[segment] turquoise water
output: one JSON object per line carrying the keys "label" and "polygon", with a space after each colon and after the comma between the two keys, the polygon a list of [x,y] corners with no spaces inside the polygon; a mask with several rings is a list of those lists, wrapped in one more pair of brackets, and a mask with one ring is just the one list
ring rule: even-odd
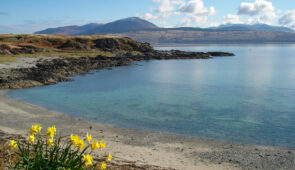
{"label": "turquoise water", "polygon": [[97,71],[90,74],[74,77],[75,81],[60,83],[56,85],[12,91],[8,92],[10,96],[53,110],[62,112],[71,116],[126,128],[142,129],[190,136],[242,143],[289,147],[295,147],[295,45],[256,45],[204,45],[184,47],[158,47],[158,49],[177,49],[189,51],[219,51],[234,52],[237,56],[217,58],[205,60],[176,60],[160,61],[156,60],[139,62],[131,65]]}

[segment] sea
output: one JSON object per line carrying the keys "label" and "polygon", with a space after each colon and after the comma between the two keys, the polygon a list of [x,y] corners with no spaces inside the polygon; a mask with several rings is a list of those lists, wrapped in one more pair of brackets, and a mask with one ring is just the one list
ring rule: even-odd
{"label": "sea", "polygon": [[233,52],[237,56],[231,57],[216,57],[209,59],[159,60],[140,61],[126,66],[114,67],[93,71],[85,75],[73,77],[74,81],[61,83],[54,85],[25,89],[8,91],[8,95],[14,98],[40,106],[49,110],[61,112],[70,116],[118,127],[173,134],[184,136],[210,139],[222,141],[255,145],[282,147],[295,147],[295,44],[201,44],[199,45],[180,45],[156,46],[155,48],[161,50],[169,50],[174,49],[178,50],[203,52],[216,51]]}

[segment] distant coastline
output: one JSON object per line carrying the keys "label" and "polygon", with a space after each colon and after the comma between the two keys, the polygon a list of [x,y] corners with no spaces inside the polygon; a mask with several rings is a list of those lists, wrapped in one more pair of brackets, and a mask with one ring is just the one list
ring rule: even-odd
{"label": "distant coastline", "polygon": [[202,28],[194,27],[163,28],[162,28],[146,20],[136,17],[130,17],[103,24],[91,23],[80,26],[74,25],[47,29],[35,32],[35,34],[49,34],[72,35],[93,35],[97,34],[112,35],[117,35],[131,38],[135,40],[143,42],[156,43],[205,43],[203,44],[210,43],[295,43],[295,30],[285,27],[281,27],[262,24],[246,25],[248,24],[235,24],[221,25],[217,27]]}
{"label": "distant coastline", "polygon": [[295,42],[268,42],[262,43],[240,42],[235,42],[237,43],[232,42],[220,43],[209,42],[207,43],[152,43],[150,44],[154,47],[172,47],[170,46],[175,47],[173,46],[178,47],[192,46],[205,45],[235,45],[239,46],[240,45],[272,45],[280,45],[278,44],[287,45],[294,45],[295,43]]}

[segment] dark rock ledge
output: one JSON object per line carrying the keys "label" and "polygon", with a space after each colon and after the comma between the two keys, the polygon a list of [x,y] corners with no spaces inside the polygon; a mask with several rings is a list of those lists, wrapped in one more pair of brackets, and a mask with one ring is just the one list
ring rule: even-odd
{"label": "dark rock ledge", "polygon": [[120,66],[127,65],[133,62],[144,60],[150,60],[155,59],[159,60],[178,59],[208,59],[214,56],[235,56],[231,53],[217,52],[210,52],[206,53],[198,52],[185,52],[176,50],[166,51],[153,50],[149,50],[136,54],[130,52],[124,53],[120,53],[113,57],[106,57],[102,56],[92,57],[68,58],[59,58],[47,61],[41,60],[36,61],[36,67],[26,68],[22,68],[0,69],[0,89],[13,89],[28,88],[37,86],[41,86],[53,84],[64,81],[70,81],[70,76],[85,74],[92,70],[101,69],[107,67]]}

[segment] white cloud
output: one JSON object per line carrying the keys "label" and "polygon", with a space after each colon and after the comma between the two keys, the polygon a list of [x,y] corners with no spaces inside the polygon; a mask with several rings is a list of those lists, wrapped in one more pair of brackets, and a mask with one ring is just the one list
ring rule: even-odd
{"label": "white cloud", "polygon": [[266,12],[273,12],[274,10],[274,6],[273,8],[272,2],[270,2],[263,0],[256,0],[256,1],[252,3],[246,2],[242,2],[239,7],[238,12],[239,15],[252,15],[252,16],[260,14]]}
{"label": "white cloud", "polygon": [[285,13],[286,14],[282,16],[279,20],[279,24],[285,26],[293,28],[295,28],[295,9],[293,10],[289,10]]}
{"label": "white cloud", "polygon": [[174,6],[172,2],[169,0],[153,0],[153,2],[157,2],[160,3],[159,7],[153,10],[160,13],[169,12],[174,10]]}
{"label": "white cloud", "polygon": [[239,5],[238,12],[239,15],[246,15],[251,16],[254,18],[249,18],[248,21],[248,23],[252,24],[256,23],[260,23],[271,24],[273,20],[274,19],[278,16],[276,16],[275,8],[271,2],[264,0],[257,0],[254,2],[243,2]]}
{"label": "white cloud", "polygon": [[[177,11],[181,13],[186,15],[182,20],[179,25],[182,26],[204,26],[213,25],[209,23],[208,22],[208,17],[214,15],[215,15],[216,11],[214,7],[213,6],[209,7],[207,7],[205,6],[203,1],[201,0],[190,0],[190,1],[182,3]],[[216,23],[212,24],[215,25],[216,25]]]}
{"label": "white cloud", "polygon": [[159,19],[159,16],[151,14],[152,13],[146,13],[145,15],[141,16],[143,19],[150,20],[154,20]]}
{"label": "white cloud", "polygon": [[151,11],[157,13],[153,15],[153,14],[150,13],[146,18],[151,17],[149,18],[155,19],[166,18],[174,14],[176,14],[175,11],[175,7],[183,3],[185,1],[181,0],[151,0],[154,2],[159,3],[159,5],[158,7],[151,10]]}
{"label": "white cloud", "polygon": [[241,24],[242,22],[241,23],[239,15],[227,14],[229,15],[224,16],[223,19],[223,24]]}
{"label": "white cloud", "polygon": [[201,0],[190,0],[189,2],[185,3],[183,3],[180,7],[178,11],[179,11],[185,14],[191,15],[195,15],[208,16],[216,14],[214,13],[216,12],[214,7],[212,6],[208,8],[204,6],[204,2]]}
{"label": "white cloud", "polygon": [[[207,23],[208,17],[213,15],[217,12],[213,6],[209,7],[205,7],[203,0],[187,0],[189,1],[183,0],[151,0],[159,5],[155,8],[151,8],[150,11],[142,15],[137,14],[136,16],[143,18],[147,20],[156,20],[153,22],[156,22],[164,18],[168,18],[169,17],[178,15],[179,17],[183,17],[179,24],[178,25],[180,26],[203,25]],[[170,28],[170,24],[166,24],[164,25],[169,25]]]}

